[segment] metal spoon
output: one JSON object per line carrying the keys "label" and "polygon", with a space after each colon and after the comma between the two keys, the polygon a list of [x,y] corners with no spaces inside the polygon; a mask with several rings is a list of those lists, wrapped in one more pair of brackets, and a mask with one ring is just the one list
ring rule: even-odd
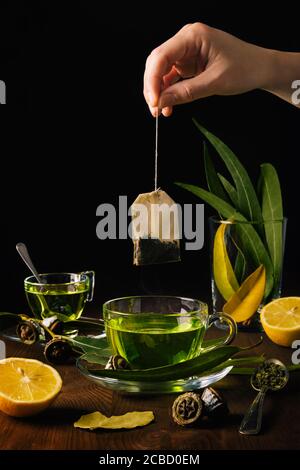
{"label": "metal spoon", "polygon": [[[43,280],[42,279],[38,273],[29,255],[27,248],[25,244],[20,242],[16,244],[16,249],[23,260],[27,266],[33,274],[39,284],[44,284]],[[38,295],[37,297],[41,305],[41,316],[44,317],[50,316],[49,312],[50,312],[47,302],[44,296],[42,295]],[[43,287],[42,286],[40,292],[43,293],[45,288]]]}
{"label": "metal spoon", "polygon": [[242,434],[249,435],[254,435],[259,433],[261,429],[263,404],[266,393],[269,390],[276,391],[280,390],[287,384],[289,377],[289,373],[285,365],[280,361],[276,359],[270,359],[266,361],[265,360],[264,364],[270,364],[272,363],[280,366],[284,372],[284,376],[281,383],[273,386],[269,385],[259,388],[255,385],[256,383],[256,376],[261,366],[255,370],[251,378],[251,386],[259,392],[251,405],[242,422],[238,431]]}
{"label": "metal spoon", "polygon": [[43,282],[36,269],[29,255],[26,245],[23,243],[17,243],[16,248],[16,249],[23,260],[27,266],[33,274],[39,283],[42,284]]}

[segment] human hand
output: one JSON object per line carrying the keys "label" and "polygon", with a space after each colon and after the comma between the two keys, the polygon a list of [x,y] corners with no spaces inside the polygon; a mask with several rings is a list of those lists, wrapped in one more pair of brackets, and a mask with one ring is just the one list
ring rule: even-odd
{"label": "human hand", "polygon": [[201,23],[187,24],[173,37],[152,51],[147,60],[144,77],[144,96],[154,117],[159,109],[166,117],[171,114],[174,105],[182,104],[213,95],[234,95],[258,88],[267,88],[272,80],[273,51],[247,43],[223,31],[209,27]]}

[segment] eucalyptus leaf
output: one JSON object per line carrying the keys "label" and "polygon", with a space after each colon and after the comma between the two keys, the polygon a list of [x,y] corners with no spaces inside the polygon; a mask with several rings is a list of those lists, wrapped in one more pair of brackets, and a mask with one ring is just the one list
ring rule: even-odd
{"label": "eucalyptus leaf", "polygon": [[236,358],[231,359],[230,364],[234,366],[238,366],[254,364],[260,364],[266,360],[265,355],[263,354],[256,356],[248,356],[244,357]]}
{"label": "eucalyptus leaf", "polygon": [[246,220],[242,215],[238,213],[236,209],[230,204],[206,190],[197,186],[189,184],[179,182],[175,182],[176,185],[185,189],[202,199],[217,211],[225,218],[227,219],[242,220],[240,221]]}
{"label": "eucalyptus leaf", "polygon": [[98,338],[92,337],[78,336],[74,338],[65,337],[71,343],[73,348],[82,350],[85,353],[100,353],[103,349],[107,348],[107,339],[105,335],[103,334],[104,335],[99,335],[99,337]]}
{"label": "eucalyptus leaf", "polygon": [[273,278],[273,266],[269,255],[260,237],[252,224],[249,223],[243,215],[237,212],[235,208],[221,199],[200,187],[188,184],[176,182],[175,184],[191,192],[209,204],[215,209],[224,217],[241,223],[236,224],[236,229],[243,246],[247,254],[256,266],[264,265],[266,272],[266,284],[265,297],[269,296],[272,290],[274,281]]}
{"label": "eucalyptus leaf", "polygon": [[255,372],[256,368],[255,367],[251,367],[245,368],[246,367],[241,367],[235,366],[237,367],[233,367],[229,373],[231,375],[245,375],[250,376]]}
{"label": "eucalyptus leaf", "polygon": [[244,279],[245,279],[247,266],[246,259],[242,251],[238,251],[237,254],[235,262],[235,266],[234,269],[235,275],[240,285],[242,283]]}
{"label": "eucalyptus leaf", "polygon": [[218,138],[202,126],[194,119],[193,121],[195,125],[214,147],[225,164],[235,184],[237,192],[238,200],[237,210],[246,217],[248,221],[262,222],[262,215],[260,205],[254,188],[247,172],[231,149]]}
{"label": "eucalyptus leaf", "polygon": [[269,163],[261,164],[261,187],[262,209],[263,214],[266,239],[273,264],[274,272],[274,289],[278,288],[281,278],[283,255],[283,210],[281,190],[279,179],[275,168]]}
{"label": "eucalyptus leaf", "polygon": [[226,202],[230,202],[230,201],[220,181],[217,173],[214,166],[210,155],[208,149],[207,143],[204,141],[204,164],[207,183],[210,192],[222,199]]}
{"label": "eucalyptus leaf", "polygon": [[231,240],[236,249],[237,253],[235,261],[234,272],[237,279],[240,285],[243,282],[246,277],[247,269],[247,261],[243,251],[240,246],[240,240],[237,240],[237,234],[232,233],[232,231],[234,231],[235,226],[234,223],[231,227],[231,232],[230,234]]}
{"label": "eucalyptus leaf", "polygon": [[234,207],[238,207],[238,195],[236,189],[224,176],[219,173],[217,175],[221,182],[226,192],[229,197],[231,202],[234,206]]}
{"label": "eucalyptus leaf", "polygon": [[79,318],[81,319],[68,321],[64,323],[64,329],[67,331],[74,329],[75,329],[79,330],[78,331],[80,337],[83,332],[86,335],[90,334],[94,336],[98,333],[99,334],[105,333],[104,332],[104,325],[103,321],[91,318]]}
{"label": "eucalyptus leaf", "polygon": [[[220,345],[220,341],[225,338],[218,338],[216,339],[203,340],[202,342],[201,349],[203,350],[218,346]],[[223,343],[224,345],[224,340]]]}
{"label": "eucalyptus leaf", "polygon": [[253,225],[245,223],[240,223],[236,225],[236,229],[240,240],[241,240],[245,255],[249,263],[252,260],[254,269],[261,265],[265,266],[266,272],[266,283],[265,294],[264,299],[267,299],[271,293],[274,285],[273,265],[267,250],[266,249],[264,244],[258,234]]}
{"label": "eucalyptus leaf", "polygon": [[[248,369],[252,371],[266,360],[264,355],[260,355],[256,356],[250,356],[230,359],[224,362],[213,369],[212,372],[217,372],[224,369],[225,368],[231,366],[232,368],[230,372],[228,373],[232,374],[236,374],[240,373],[235,371],[238,371],[245,370],[247,365],[248,366],[254,366],[255,364],[255,367],[248,367]],[[240,374],[242,375],[245,373],[243,372]]]}
{"label": "eucalyptus leaf", "polygon": [[[229,373],[231,375],[250,375],[250,376],[255,372],[256,368],[257,367],[247,367],[249,368],[244,367],[240,367],[237,365],[238,366],[234,366]],[[291,372],[296,371],[300,371],[300,364],[298,365],[293,365],[287,366],[288,371]]]}
{"label": "eucalyptus leaf", "polygon": [[112,354],[112,352],[111,348],[107,346],[107,348],[103,348],[100,352],[86,353],[81,356],[80,359],[84,360],[92,364],[97,364],[105,366],[107,363],[109,359]]}
{"label": "eucalyptus leaf", "polygon": [[149,382],[160,382],[174,380],[201,374],[206,373],[239,352],[243,351],[243,349],[236,346],[223,346],[212,350],[203,352],[197,357],[179,363],[157,367],[149,369],[133,370],[118,369],[114,370],[102,369],[90,371],[99,377],[115,378],[121,380]]}

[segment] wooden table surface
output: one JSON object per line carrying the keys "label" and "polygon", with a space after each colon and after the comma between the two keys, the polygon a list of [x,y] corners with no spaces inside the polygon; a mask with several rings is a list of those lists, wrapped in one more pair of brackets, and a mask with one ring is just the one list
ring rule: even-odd
{"label": "wooden table surface", "polygon": [[[12,418],[0,413],[0,450],[35,450],[39,449],[62,450],[186,450],[213,449],[249,450],[262,449],[300,449],[300,407],[299,402],[300,372],[292,372],[289,384],[283,391],[269,394],[265,401],[262,433],[257,436],[243,436],[238,433],[238,427],[245,412],[256,393],[249,387],[249,377],[230,377],[217,385],[221,388],[229,406],[230,414],[226,421],[210,424],[203,424],[195,428],[183,428],[173,423],[169,413],[175,395],[145,396],[127,395],[101,388],[81,375],[74,365],[57,367],[63,379],[63,390],[51,407],[43,413],[34,417],[23,419]],[[117,415],[136,410],[153,410],[156,421],[145,427],[131,430],[110,431],[104,430],[90,431],[73,428],[73,424],[81,415],[98,410],[107,415]],[[6,340],[7,356],[30,357],[43,360],[40,346],[27,346]],[[255,353],[265,353],[267,357],[277,357],[287,364],[291,363],[292,349],[278,347],[265,339],[262,345],[255,349]],[[258,337],[255,333],[239,333],[237,340],[240,345],[247,345],[256,341]]]}

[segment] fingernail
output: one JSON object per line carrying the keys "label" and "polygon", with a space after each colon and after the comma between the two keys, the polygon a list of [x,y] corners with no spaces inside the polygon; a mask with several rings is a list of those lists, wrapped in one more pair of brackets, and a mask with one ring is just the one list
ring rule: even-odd
{"label": "fingernail", "polygon": [[176,100],[176,98],[174,94],[170,93],[165,93],[167,94],[162,95],[159,102],[159,107],[162,108],[170,107],[174,105]]}

